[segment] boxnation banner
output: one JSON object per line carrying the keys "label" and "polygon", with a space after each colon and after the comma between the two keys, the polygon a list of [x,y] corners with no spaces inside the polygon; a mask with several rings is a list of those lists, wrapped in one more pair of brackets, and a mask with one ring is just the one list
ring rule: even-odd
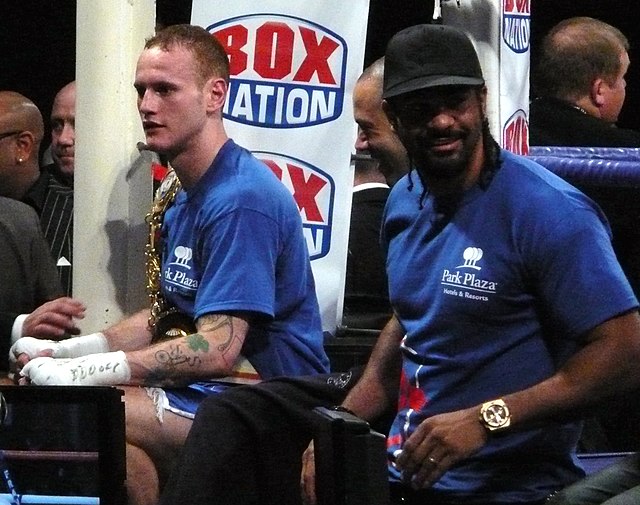
{"label": "boxnation banner", "polygon": [[352,112],[352,90],[363,67],[369,0],[310,2],[306,0],[266,0],[258,3],[248,0],[223,1],[211,0],[193,0],[192,23],[204,27],[223,44],[229,56],[231,72],[229,95],[224,111],[226,130],[237,143],[249,149],[270,168],[292,193],[299,207],[315,278],[324,330],[333,333],[341,320],[353,177],[350,159],[357,131]]}

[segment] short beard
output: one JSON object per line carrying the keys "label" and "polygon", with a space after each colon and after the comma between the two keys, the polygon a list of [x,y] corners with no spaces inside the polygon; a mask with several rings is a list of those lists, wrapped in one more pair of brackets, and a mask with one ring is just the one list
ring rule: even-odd
{"label": "short beard", "polygon": [[[421,158],[416,166],[417,170],[428,179],[431,179],[443,181],[457,178],[462,174],[467,171],[472,158],[475,155],[478,143],[483,141],[483,131],[481,127],[468,132],[467,136],[460,138],[463,144],[461,150],[451,155],[443,156],[433,155],[427,152]],[[415,151],[420,152],[419,148]]]}

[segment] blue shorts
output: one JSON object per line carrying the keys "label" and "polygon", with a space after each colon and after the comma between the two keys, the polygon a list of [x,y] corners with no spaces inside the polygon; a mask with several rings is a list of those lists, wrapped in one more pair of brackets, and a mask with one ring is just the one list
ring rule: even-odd
{"label": "blue shorts", "polygon": [[193,419],[200,403],[209,396],[220,393],[230,388],[235,386],[233,383],[213,382],[197,382],[182,388],[163,388],[160,390],[164,392],[164,398],[161,399],[162,407],[181,416]]}

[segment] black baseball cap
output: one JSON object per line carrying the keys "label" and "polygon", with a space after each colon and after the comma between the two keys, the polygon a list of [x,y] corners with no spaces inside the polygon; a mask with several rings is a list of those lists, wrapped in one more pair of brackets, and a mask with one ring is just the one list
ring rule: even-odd
{"label": "black baseball cap", "polygon": [[431,24],[421,24],[404,29],[393,36],[386,47],[383,89],[383,99],[422,89],[439,86],[454,85],[464,85],[475,86],[485,84],[478,57],[472,42],[464,32],[452,26]]}

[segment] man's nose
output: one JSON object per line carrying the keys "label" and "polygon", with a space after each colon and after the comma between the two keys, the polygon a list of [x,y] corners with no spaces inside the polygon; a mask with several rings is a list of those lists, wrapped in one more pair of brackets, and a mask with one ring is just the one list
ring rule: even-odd
{"label": "man's nose", "polygon": [[59,143],[67,145],[73,145],[75,141],[75,130],[74,126],[70,123],[64,123],[62,131],[59,137]]}
{"label": "man's nose", "polygon": [[440,108],[433,111],[429,114],[429,118],[428,122],[429,126],[435,129],[446,129],[452,126],[455,122],[455,117],[448,109],[444,108]]}
{"label": "man's nose", "polygon": [[138,109],[141,114],[147,114],[152,111],[153,107],[153,93],[146,90],[143,94],[139,95],[138,102]]}
{"label": "man's nose", "polygon": [[359,131],[356,139],[354,147],[356,151],[364,151],[369,149],[368,138],[362,131]]}

